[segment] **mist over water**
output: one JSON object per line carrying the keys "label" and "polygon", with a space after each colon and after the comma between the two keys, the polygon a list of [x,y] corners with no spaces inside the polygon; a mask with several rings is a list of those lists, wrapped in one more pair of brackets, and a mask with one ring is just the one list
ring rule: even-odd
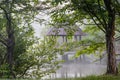
{"label": "mist over water", "polygon": [[61,78],[66,77],[81,77],[91,75],[97,75],[104,74],[106,69],[106,65],[94,64],[85,64],[81,63],[77,64],[75,63],[73,64],[65,64],[61,67],[63,68],[61,68],[56,72],[55,77],[59,78],[63,77]]}
{"label": "mist over water", "polygon": [[[106,71],[106,67],[107,69],[106,64],[106,60],[104,57],[102,60],[94,61],[95,58],[95,57],[93,57],[93,55],[90,56],[84,55],[84,57],[82,56],[76,59],[72,60],[68,59],[65,63],[61,64],[62,67],[56,71],[56,73],[51,74],[51,76],[49,77],[54,78],[66,78],[79,77],[83,77],[91,75],[100,75],[105,73]],[[93,60],[90,58],[94,58]]]}

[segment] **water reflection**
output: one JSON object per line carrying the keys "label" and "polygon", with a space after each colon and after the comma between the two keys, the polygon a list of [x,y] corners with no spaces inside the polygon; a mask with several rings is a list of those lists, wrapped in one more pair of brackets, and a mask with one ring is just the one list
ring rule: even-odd
{"label": "water reflection", "polygon": [[81,77],[89,75],[96,75],[103,74],[104,73],[106,69],[106,65],[94,64],[85,64],[79,63],[81,64],[77,64],[73,63],[75,64],[65,64],[61,67],[63,68],[60,68],[60,69],[56,71],[56,74],[52,74],[52,77],[55,78],[57,77],[58,78],[75,77]]}
{"label": "water reflection", "polygon": [[[95,58],[94,55],[82,55],[79,57],[75,59],[69,59],[71,58],[67,56],[69,55],[63,55],[62,58],[63,59],[66,61],[63,63],[61,68],[56,71],[56,73],[52,74],[51,73],[51,78],[64,78],[77,77],[81,77],[91,75],[97,75],[104,74],[106,70],[106,58],[104,58],[101,60],[97,60],[96,56]],[[96,60],[98,61],[95,61]]]}

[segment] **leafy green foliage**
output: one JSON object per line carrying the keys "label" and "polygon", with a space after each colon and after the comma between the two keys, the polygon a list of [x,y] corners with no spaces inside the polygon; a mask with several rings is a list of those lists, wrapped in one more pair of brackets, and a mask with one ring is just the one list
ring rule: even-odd
{"label": "leafy green foliage", "polygon": [[[34,31],[32,27],[33,26],[26,26],[28,27],[22,26],[20,26],[18,27],[13,28],[15,29],[15,36],[16,38],[15,43],[16,43],[14,51],[14,67],[13,69],[15,74],[17,78],[39,78],[44,77],[44,76],[49,74],[55,72],[55,70],[59,68],[59,65],[57,65],[61,62],[57,60],[57,57],[58,53],[61,53],[61,50],[55,47],[56,45],[56,41],[55,43],[54,39],[50,39],[46,38],[45,40],[41,40],[38,38],[34,37]],[[2,78],[6,78],[8,77],[8,73],[9,71],[7,67],[9,67],[6,65],[6,61],[2,61],[4,60],[5,53],[6,55],[5,47],[2,45],[1,44],[0,51],[2,51],[0,55],[1,63],[0,61],[1,65],[0,70],[1,70],[0,73]]]}
{"label": "leafy green foliage", "polygon": [[97,43],[91,42],[91,45],[85,47],[81,47],[79,51],[77,51],[76,56],[77,57],[82,54],[90,54],[93,53],[91,54],[96,53],[95,51],[103,52],[104,48],[103,50],[104,44],[105,43]]}
{"label": "leafy green foliage", "polygon": [[44,41],[45,40],[38,42],[35,44],[29,47],[29,48],[26,53],[21,55],[22,58],[26,60],[25,61],[23,65],[27,65],[25,66],[31,65],[25,74],[24,77],[28,77],[29,78],[33,76],[35,78],[40,78],[44,76],[45,75],[47,75],[51,73],[54,73],[56,69],[60,68],[59,67],[58,65],[60,61],[57,60],[57,56],[59,52],[60,51],[56,48],[55,47],[55,42],[50,40],[46,40]]}
{"label": "leafy green foliage", "polygon": [[[12,32],[15,38],[15,43],[13,55],[13,59],[12,68],[11,68],[16,78],[40,78],[53,72],[58,68],[58,65],[59,61],[54,60],[58,57],[56,57],[56,53],[60,51],[58,49],[54,49],[54,46],[53,41],[50,40],[46,41],[47,40],[40,41],[40,39],[35,37],[34,35],[34,31],[31,25],[31,24],[35,19],[36,21],[36,16],[39,12],[36,7],[39,3],[39,0],[4,0],[0,2],[0,13],[1,11],[0,18],[0,52],[1,50],[0,57],[0,77],[3,78],[12,78],[12,76],[10,73],[9,64],[7,64],[7,51],[6,47],[7,47],[5,44],[8,38],[7,28],[7,22],[10,18],[11,21],[11,23],[10,23],[12,27],[10,28],[14,31]],[[5,15],[10,15],[10,17],[8,20],[5,17]]]}

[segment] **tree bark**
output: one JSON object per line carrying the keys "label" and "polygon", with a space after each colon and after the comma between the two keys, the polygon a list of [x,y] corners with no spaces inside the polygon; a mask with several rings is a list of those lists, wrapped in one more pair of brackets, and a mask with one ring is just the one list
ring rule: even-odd
{"label": "tree bark", "polygon": [[15,77],[15,76],[13,72],[13,56],[15,43],[14,32],[13,26],[10,24],[12,24],[11,19],[11,15],[10,14],[6,14],[7,25],[6,29],[8,37],[7,42],[7,61],[9,65],[10,75],[9,73],[10,77],[16,78]]}
{"label": "tree bark", "polygon": [[105,2],[106,8],[108,11],[108,23],[106,27],[106,42],[107,56],[108,54],[107,58],[108,56],[107,61],[107,74],[114,74],[114,75],[118,74],[118,71],[116,61],[115,46],[115,37],[114,39],[115,31],[115,12],[114,8],[111,7],[111,2],[110,1],[112,0],[104,0]]}
{"label": "tree bark", "polygon": [[13,25],[12,27],[12,23],[11,12],[10,14],[9,10],[7,10],[1,7],[1,9],[3,9],[5,15],[6,21],[6,26],[7,38],[6,43],[7,55],[7,59],[6,59],[9,66],[9,72],[8,76],[10,76],[7,78],[15,78],[15,75],[13,71],[13,56],[15,43],[14,30]]}
{"label": "tree bark", "polygon": [[114,43],[114,38],[113,33],[114,35],[114,30],[112,30],[110,34],[110,32],[106,33],[106,41],[107,55],[108,55],[107,58],[107,74],[117,74],[118,72],[116,62],[115,50]]}

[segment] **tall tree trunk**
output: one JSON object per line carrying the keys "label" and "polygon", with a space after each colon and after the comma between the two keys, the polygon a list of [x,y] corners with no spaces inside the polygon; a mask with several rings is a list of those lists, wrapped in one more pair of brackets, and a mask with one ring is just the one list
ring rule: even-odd
{"label": "tall tree trunk", "polygon": [[116,64],[116,60],[115,47],[115,37],[114,39],[115,31],[115,12],[113,9],[112,11],[108,13],[108,25],[106,29],[106,45],[108,57],[107,55],[108,59],[107,66],[107,74],[117,74],[118,72],[117,65]]}
{"label": "tall tree trunk", "polygon": [[116,15],[114,7],[112,5],[112,0],[104,0],[104,2],[106,9],[108,13],[108,24],[106,26],[106,47],[108,56],[106,57],[108,57],[107,68],[107,74],[117,74],[118,72],[116,61],[115,46],[115,42],[113,41],[115,41],[114,37],[115,33],[115,13]]}
{"label": "tall tree trunk", "polygon": [[14,33],[14,29],[12,25],[12,21],[11,14],[9,11],[8,9],[8,11],[4,9],[3,8],[5,15],[6,21],[6,25],[7,39],[7,62],[9,66],[9,76],[8,74],[9,78],[15,78],[15,75],[13,71],[13,57],[15,42]]}
{"label": "tall tree trunk", "polygon": [[[107,59],[108,57],[107,62],[107,74],[117,74],[118,72],[116,62],[115,50],[114,43],[114,37],[113,33],[114,35],[114,30],[109,31],[111,32],[106,33],[106,41],[107,55],[108,53]],[[110,27],[110,26],[109,25],[109,27]]]}
{"label": "tall tree trunk", "polygon": [[8,37],[7,42],[7,61],[9,65],[9,69],[10,73],[9,72],[10,77],[16,78],[15,77],[15,76],[13,72],[13,56],[15,43],[14,32],[13,27],[11,25],[11,18],[12,17],[8,16],[9,20],[7,20],[7,28],[6,29]]}

